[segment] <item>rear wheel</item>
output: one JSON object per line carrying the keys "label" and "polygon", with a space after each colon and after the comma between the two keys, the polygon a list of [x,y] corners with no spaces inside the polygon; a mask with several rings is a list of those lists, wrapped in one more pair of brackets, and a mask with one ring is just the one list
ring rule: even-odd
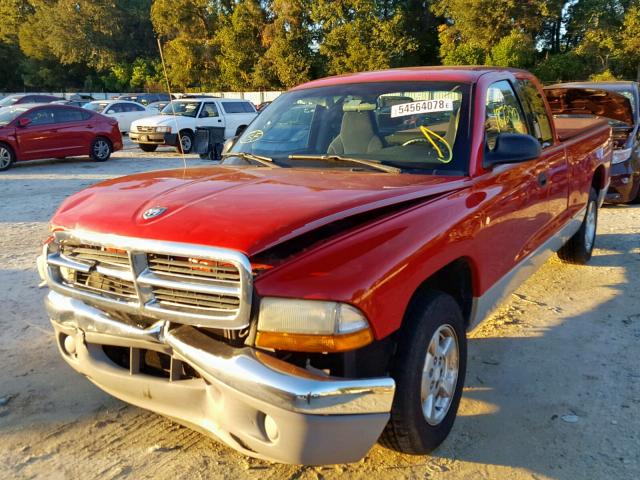
{"label": "rear wheel", "polygon": [[140,149],[145,152],[154,152],[157,150],[158,146],[159,145],[153,144],[139,144]]}
{"label": "rear wheel", "polygon": [[178,153],[188,154],[192,151],[194,140],[194,135],[189,131],[185,130],[180,132],[179,137],[179,144],[175,147]]}
{"label": "rear wheel", "polygon": [[567,263],[578,264],[585,264],[590,260],[595,244],[598,213],[598,201],[596,189],[591,188],[585,216],[579,229],[558,252],[559,258]]}
{"label": "rear wheel", "polygon": [[6,170],[11,167],[15,160],[15,155],[12,149],[8,145],[0,143],[0,171]]}
{"label": "rear wheel", "polygon": [[109,159],[112,152],[112,148],[111,144],[109,140],[103,137],[97,137],[92,143],[90,151],[90,157],[95,161],[99,162],[103,162]]}
{"label": "rear wheel", "polygon": [[396,391],[389,421],[380,439],[380,443],[395,450],[410,454],[424,454],[430,452],[442,443],[451,430],[457,413],[465,377],[467,350],[465,326],[460,306],[451,296],[439,291],[431,290],[410,306],[402,331],[396,354],[392,362],[392,376],[396,382]]}

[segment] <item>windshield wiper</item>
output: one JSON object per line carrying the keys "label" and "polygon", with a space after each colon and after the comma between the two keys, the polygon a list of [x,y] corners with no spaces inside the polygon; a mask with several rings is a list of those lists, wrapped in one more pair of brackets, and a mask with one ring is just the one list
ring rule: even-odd
{"label": "windshield wiper", "polygon": [[309,155],[295,154],[287,156],[291,160],[316,160],[334,162],[347,162],[365,165],[372,168],[390,173],[401,173],[401,169],[399,168],[386,165],[373,161],[349,157],[345,157],[338,155],[327,154],[323,155]]}
{"label": "windshield wiper", "polygon": [[221,155],[222,158],[234,157],[238,157],[248,161],[254,161],[266,166],[273,167],[281,167],[275,163],[272,158],[253,154],[244,152],[226,152]]}

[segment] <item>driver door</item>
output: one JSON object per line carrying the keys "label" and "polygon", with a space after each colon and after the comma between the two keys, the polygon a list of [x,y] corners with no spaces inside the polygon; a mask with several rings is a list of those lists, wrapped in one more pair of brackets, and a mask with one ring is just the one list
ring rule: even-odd
{"label": "driver door", "polygon": [[202,107],[202,108],[198,117],[198,121],[197,126],[212,127],[225,127],[225,119],[221,115],[219,111],[218,107],[215,102],[205,102]]}

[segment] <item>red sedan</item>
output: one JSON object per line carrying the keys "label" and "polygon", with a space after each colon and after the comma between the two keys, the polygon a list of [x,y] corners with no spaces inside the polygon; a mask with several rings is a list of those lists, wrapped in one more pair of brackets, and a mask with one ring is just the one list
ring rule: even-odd
{"label": "red sedan", "polygon": [[50,104],[43,105],[21,104],[0,109],[0,171],[8,169],[16,161],[89,155],[95,161],[107,161],[113,151],[122,149],[122,138],[116,120],[104,116],[78,107]]}

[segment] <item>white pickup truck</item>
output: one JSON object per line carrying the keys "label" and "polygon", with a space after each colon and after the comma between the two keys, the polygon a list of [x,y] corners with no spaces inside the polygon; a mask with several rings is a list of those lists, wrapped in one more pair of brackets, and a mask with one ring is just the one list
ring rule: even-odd
{"label": "white pickup truck", "polygon": [[201,127],[225,127],[224,139],[228,139],[237,135],[258,115],[252,103],[246,100],[209,97],[194,97],[172,101],[157,115],[144,118],[133,122],[129,134],[130,140],[138,144],[143,151],[152,152],[156,150],[159,145],[170,145],[185,153],[190,153],[193,148],[196,128]]}

